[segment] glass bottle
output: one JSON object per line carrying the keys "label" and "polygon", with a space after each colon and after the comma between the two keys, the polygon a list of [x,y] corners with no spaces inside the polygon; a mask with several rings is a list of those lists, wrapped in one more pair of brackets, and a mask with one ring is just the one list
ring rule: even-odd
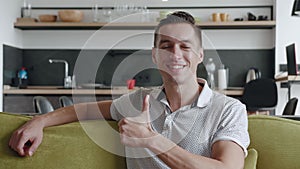
{"label": "glass bottle", "polygon": [[216,68],[216,65],[214,63],[212,58],[209,58],[208,63],[207,61],[206,67],[205,65],[208,75],[208,82],[210,85],[211,89],[215,89],[215,80],[214,76]]}
{"label": "glass bottle", "polygon": [[29,3],[26,2],[28,1],[24,0],[23,5],[23,17],[27,18],[31,18],[31,4]]}
{"label": "glass bottle", "polygon": [[93,22],[98,22],[99,20],[98,6],[98,4],[95,4],[92,9],[93,15]]}

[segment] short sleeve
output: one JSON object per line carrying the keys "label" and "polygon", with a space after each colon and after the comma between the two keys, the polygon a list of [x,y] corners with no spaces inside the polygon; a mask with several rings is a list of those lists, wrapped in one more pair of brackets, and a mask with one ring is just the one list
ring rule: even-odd
{"label": "short sleeve", "polygon": [[250,140],[248,130],[248,122],[246,109],[244,105],[238,101],[233,104],[225,109],[223,113],[222,118],[219,124],[216,132],[213,138],[212,144],[216,142],[216,141],[225,140],[229,140],[234,142],[241,146],[245,154],[246,157],[247,155],[247,148],[250,144]]}
{"label": "short sleeve", "polygon": [[122,119],[123,118],[124,118],[117,110],[115,105],[115,101],[114,100],[110,108],[110,112],[112,119],[118,121]]}
{"label": "short sleeve", "polygon": [[143,97],[145,96],[145,92],[142,91],[142,90],[138,90],[131,93],[127,94],[126,94],[117,99],[113,100],[112,104],[110,108],[110,111],[112,119],[118,121],[125,117],[134,117],[140,114],[141,112]]}

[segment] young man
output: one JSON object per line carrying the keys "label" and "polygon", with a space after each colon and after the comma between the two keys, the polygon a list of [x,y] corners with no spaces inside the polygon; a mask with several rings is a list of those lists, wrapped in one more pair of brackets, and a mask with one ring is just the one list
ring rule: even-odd
{"label": "young man", "polygon": [[[208,86],[205,80],[196,78],[197,65],[203,61],[203,51],[201,41],[201,32],[195,25],[194,17],[184,12],[175,12],[163,19],[155,30],[154,45],[152,52],[153,61],[157,66],[162,76],[163,82],[162,88],[149,90],[142,89],[119,98],[113,101],[101,101],[97,103],[104,119],[113,119],[118,121],[121,141],[126,146],[127,168],[192,168],[205,169],[209,168],[232,169],[242,169],[244,164],[244,158],[247,153],[246,149],[249,144],[249,136],[247,130],[247,115],[245,106],[236,100],[212,91]],[[62,108],[50,113],[35,117],[13,133],[9,143],[10,147],[16,151],[22,156],[27,155],[31,156],[42,141],[43,128],[50,126],[76,121],[80,119],[94,119],[99,116],[96,110],[92,108],[91,103],[76,105],[77,116],[73,107]],[[32,144],[28,149],[24,149],[25,145],[29,140]]]}

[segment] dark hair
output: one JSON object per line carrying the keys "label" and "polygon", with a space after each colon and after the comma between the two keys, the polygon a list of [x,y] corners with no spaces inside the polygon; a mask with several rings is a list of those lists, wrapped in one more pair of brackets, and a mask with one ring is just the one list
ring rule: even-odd
{"label": "dark hair", "polygon": [[168,24],[185,23],[190,24],[193,28],[197,37],[198,38],[200,47],[202,47],[202,40],[201,33],[201,29],[199,28],[195,25],[195,21],[194,17],[190,14],[186,12],[182,11],[178,11],[171,13],[166,16],[167,17],[161,20],[160,21],[155,30],[154,37],[154,47],[156,47],[156,43],[159,29],[163,26]]}

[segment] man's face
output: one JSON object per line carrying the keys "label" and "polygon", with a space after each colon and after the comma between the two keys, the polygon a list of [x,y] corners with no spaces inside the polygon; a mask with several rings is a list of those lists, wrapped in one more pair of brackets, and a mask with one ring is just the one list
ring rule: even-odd
{"label": "man's face", "polygon": [[152,55],[154,63],[156,64],[161,73],[164,80],[175,80],[179,84],[183,83],[196,77],[197,65],[203,61],[203,51],[199,44],[199,41],[194,30],[192,26],[186,23],[179,23],[177,24],[168,24],[161,27],[158,32],[158,36],[156,44],[156,48],[152,48]]}

